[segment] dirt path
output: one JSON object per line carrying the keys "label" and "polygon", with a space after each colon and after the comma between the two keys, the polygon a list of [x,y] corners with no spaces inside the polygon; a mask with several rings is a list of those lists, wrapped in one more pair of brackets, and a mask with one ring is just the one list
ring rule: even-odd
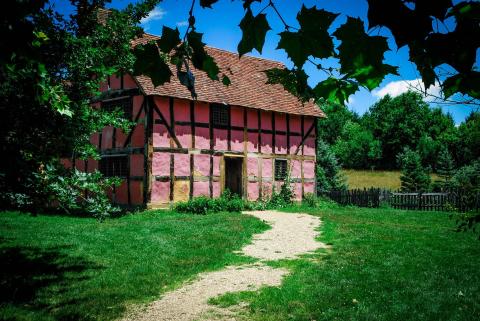
{"label": "dirt path", "polygon": [[[290,259],[326,246],[315,239],[318,234],[316,230],[320,223],[319,218],[305,214],[293,214],[274,211],[256,211],[244,213],[263,220],[273,228],[263,233],[255,235],[252,243],[244,247],[239,253],[262,260],[255,264],[236,266],[230,266],[218,271],[202,273],[193,281],[176,290],[167,293],[158,300],[148,305],[145,309],[132,312],[122,320],[149,321],[186,321],[215,319],[220,320],[235,320],[235,316],[228,312],[211,306],[207,303],[209,299],[229,292],[247,291],[253,291],[265,286],[279,286],[283,277],[289,272],[285,269],[272,268],[262,263],[262,261]],[[216,315],[214,318],[208,315]]]}

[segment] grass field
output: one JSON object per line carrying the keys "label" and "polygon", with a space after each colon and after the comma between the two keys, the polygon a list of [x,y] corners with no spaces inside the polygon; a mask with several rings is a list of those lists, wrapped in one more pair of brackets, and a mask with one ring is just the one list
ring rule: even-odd
{"label": "grass field", "polygon": [[[225,265],[250,261],[231,253],[249,241],[252,234],[264,230],[267,226],[254,218],[233,213],[201,216],[181,215],[169,212],[145,212],[99,223],[92,219],[57,216],[32,216],[4,211],[0,216],[0,320],[111,320],[120,317],[126,305],[154,300],[161,293],[173,288],[201,271],[217,269]],[[404,211],[389,209],[363,209],[323,203],[320,208],[313,209],[296,207],[288,210],[306,212],[320,216],[323,222],[320,240],[332,246],[300,259],[280,262],[274,265],[288,267],[291,271],[280,287],[266,288],[259,291],[230,294],[211,300],[216,304],[228,306],[244,300],[250,304],[244,313],[247,320],[267,321],[282,320],[413,320],[480,320],[480,242],[473,233],[458,233],[454,231],[455,223],[448,213]]]}
{"label": "grass field", "polygon": [[328,208],[303,210],[322,217],[324,223],[320,239],[332,247],[328,250],[323,250],[306,258],[279,264],[288,267],[293,271],[279,288],[266,288],[257,293],[246,292],[226,295],[211,301],[222,306],[227,306],[244,301],[250,303],[246,315],[246,320],[383,320],[387,321],[422,320],[480,320],[480,242],[473,233],[454,233],[454,222],[447,213],[404,211],[385,209],[340,208],[333,206]]}
{"label": "grass field", "polygon": [[[400,171],[364,170],[348,170],[346,169],[341,171],[344,176],[346,177],[348,185],[350,189],[355,189],[360,188],[360,189],[373,187],[378,188],[383,188],[393,190],[397,190],[401,187],[400,176]],[[435,174],[431,174],[432,181],[438,178]]]}
{"label": "grass field", "polygon": [[265,224],[255,218],[236,214],[214,214],[205,216],[182,215],[166,212],[150,212],[113,219],[100,223],[93,219],[62,216],[43,216],[33,217],[28,214],[1,212],[0,220],[0,320],[111,320],[121,316],[127,304],[150,301],[169,289],[202,271],[216,269],[228,264],[247,260],[231,253],[250,240],[252,233],[257,233],[267,228]]}

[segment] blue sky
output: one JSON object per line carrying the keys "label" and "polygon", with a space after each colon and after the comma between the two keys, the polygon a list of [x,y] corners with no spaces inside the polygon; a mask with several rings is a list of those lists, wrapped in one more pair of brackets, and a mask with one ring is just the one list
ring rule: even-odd
{"label": "blue sky", "polygon": [[[194,11],[198,31],[204,33],[204,41],[207,45],[236,52],[237,45],[241,38],[241,30],[238,26],[244,14],[241,0],[221,0],[213,5],[213,9],[202,9],[197,2]],[[362,89],[352,96],[348,104],[349,108],[361,114],[365,112],[374,102],[387,93],[394,95],[406,90],[409,85],[418,86],[419,74],[414,64],[408,62],[408,50],[405,46],[398,51],[389,32],[384,28],[379,31],[375,30],[372,34],[380,34],[388,37],[389,45],[392,50],[385,54],[385,62],[399,67],[400,76],[390,75],[385,78],[380,87],[372,92]],[[347,16],[359,17],[366,21],[368,6],[366,0],[306,0],[302,1],[286,0],[274,1],[285,20],[291,25],[296,25],[296,16],[303,2],[307,8],[314,5],[329,11],[341,14],[332,25],[332,31],[345,22]],[[188,12],[192,1],[182,0],[165,0],[141,23],[146,32],[159,35],[164,25],[171,27],[178,27],[182,35],[187,27]],[[262,54],[255,51],[249,55],[281,61],[288,67],[293,67],[284,50],[275,50],[279,39],[278,33],[284,30],[283,25],[272,9],[268,8],[265,12],[272,30],[268,32]],[[434,100],[430,105],[435,106],[439,105],[445,112],[451,113],[456,123],[460,123],[475,108],[470,106],[437,104]],[[310,77],[309,81],[312,86],[326,77],[325,73],[319,71],[311,64],[307,62],[304,67]],[[67,13],[71,11],[67,0],[54,0],[56,8],[62,12]],[[109,7],[122,9],[132,0],[113,0]],[[254,15],[268,3],[264,0],[260,3],[254,3],[252,7]],[[321,61],[324,66],[335,65],[335,61]],[[434,94],[438,94],[439,86],[430,88]],[[446,25],[453,29],[454,21],[448,21]],[[479,60],[480,49],[477,53],[477,65]],[[457,96],[452,98],[461,99]]]}

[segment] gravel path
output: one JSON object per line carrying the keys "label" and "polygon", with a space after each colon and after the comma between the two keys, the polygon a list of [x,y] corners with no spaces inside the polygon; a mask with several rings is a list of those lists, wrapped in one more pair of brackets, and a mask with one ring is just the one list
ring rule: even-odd
{"label": "gravel path", "polygon": [[263,220],[273,227],[263,233],[255,235],[252,243],[244,247],[240,253],[262,260],[254,264],[235,266],[229,266],[219,271],[202,273],[193,281],[176,290],[167,293],[158,300],[151,303],[144,309],[130,312],[123,320],[147,321],[168,321],[219,320],[236,320],[235,315],[228,311],[211,306],[207,303],[209,299],[230,292],[253,291],[265,286],[279,286],[283,277],[289,272],[285,269],[270,267],[262,263],[263,260],[270,260],[290,259],[326,246],[315,240],[318,234],[316,230],[320,223],[319,218],[305,214],[293,214],[274,211],[243,212]]}

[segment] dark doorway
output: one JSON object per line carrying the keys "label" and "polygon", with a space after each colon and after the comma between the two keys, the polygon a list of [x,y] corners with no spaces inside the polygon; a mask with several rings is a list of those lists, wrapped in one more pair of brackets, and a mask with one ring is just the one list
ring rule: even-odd
{"label": "dark doorway", "polygon": [[225,157],[225,189],[229,189],[233,193],[242,196],[242,172],[243,158],[237,157]]}

